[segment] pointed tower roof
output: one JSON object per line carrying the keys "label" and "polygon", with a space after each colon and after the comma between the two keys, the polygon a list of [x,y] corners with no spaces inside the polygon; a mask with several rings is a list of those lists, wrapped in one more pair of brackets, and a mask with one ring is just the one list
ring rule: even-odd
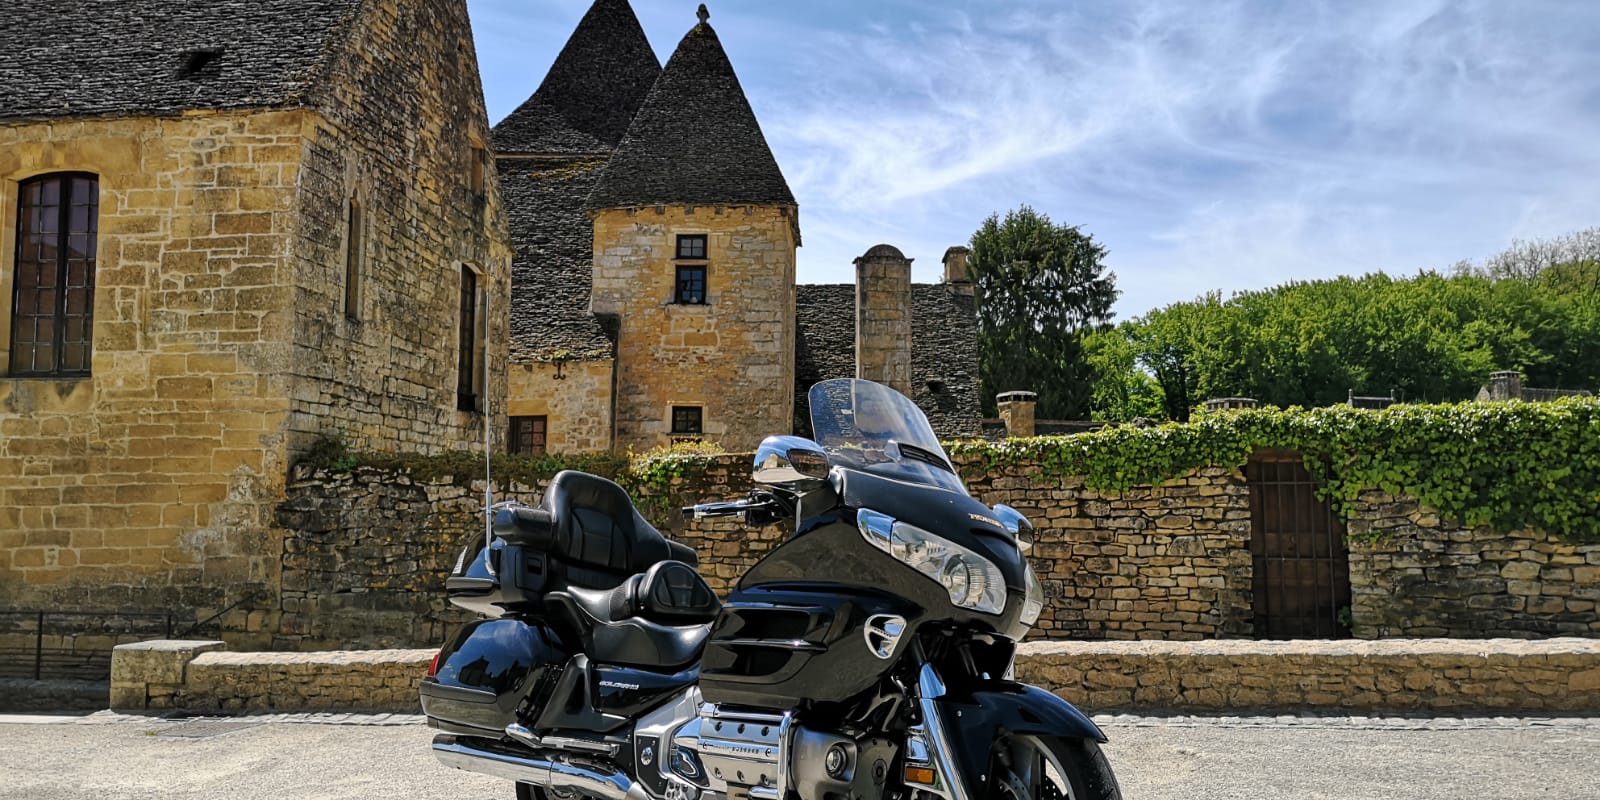
{"label": "pointed tower roof", "polygon": [[608,164],[587,205],[592,209],[665,204],[706,205],[793,205],[797,204],[765,139],[733,69],[702,4],[699,23],[683,38]]}
{"label": "pointed tower roof", "polygon": [[493,128],[493,147],[498,154],[588,154],[608,152],[621,141],[631,121],[661,73],[661,66],[628,0],[595,0],[566,44],[535,94]]}

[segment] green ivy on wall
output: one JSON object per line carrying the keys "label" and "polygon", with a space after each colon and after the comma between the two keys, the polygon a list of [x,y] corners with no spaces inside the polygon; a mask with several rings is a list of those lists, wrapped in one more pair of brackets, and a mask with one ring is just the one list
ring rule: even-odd
{"label": "green ivy on wall", "polygon": [[950,449],[957,461],[972,459],[988,470],[1031,464],[1056,477],[1082,477],[1086,488],[1116,493],[1138,485],[1157,485],[1204,466],[1242,467],[1256,448],[1281,448],[1301,451],[1310,470],[1324,483],[1323,496],[1339,509],[1370,488],[1410,497],[1467,526],[1489,525],[1503,532],[1532,526],[1571,540],[1600,540],[1600,399],[1572,398],[1550,403],[1464,403],[1448,405],[1399,405],[1377,412],[1338,406],[1313,409],[1260,409],[1215,413],[1190,422],[1146,428],[1119,426],[1073,436],[954,443]]}

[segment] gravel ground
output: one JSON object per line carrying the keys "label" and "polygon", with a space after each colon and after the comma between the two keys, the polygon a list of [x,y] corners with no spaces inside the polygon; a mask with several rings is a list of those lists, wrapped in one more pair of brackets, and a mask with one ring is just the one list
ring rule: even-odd
{"label": "gravel ground", "polygon": [[[1429,800],[1462,798],[1600,800],[1600,719],[1564,718],[1134,717],[1097,717],[1113,740],[1105,747],[1129,800],[1212,798],[1415,798]],[[0,797],[34,800],[168,798],[308,800],[403,797],[409,800],[470,800],[513,797],[507,782],[441,767],[427,750],[432,731],[410,716],[292,715],[174,720],[102,713],[84,717],[0,716]]]}

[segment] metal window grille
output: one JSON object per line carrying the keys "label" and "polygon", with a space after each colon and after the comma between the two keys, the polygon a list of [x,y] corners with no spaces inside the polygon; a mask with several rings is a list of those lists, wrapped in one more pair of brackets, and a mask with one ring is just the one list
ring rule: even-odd
{"label": "metal window grille", "polygon": [[95,267],[97,259],[98,179],[90,174],[55,174],[32,179],[20,184],[12,314],[10,368],[14,375],[88,376],[91,364]]}

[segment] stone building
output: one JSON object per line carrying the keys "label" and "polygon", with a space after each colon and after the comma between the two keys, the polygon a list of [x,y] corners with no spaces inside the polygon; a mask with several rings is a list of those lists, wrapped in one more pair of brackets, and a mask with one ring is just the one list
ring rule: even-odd
{"label": "stone building", "polygon": [[859,374],[891,383],[924,404],[944,435],[971,435],[977,428],[976,343],[970,293],[950,287],[911,287],[910,262],[891,247],[874,248],[858,266],[858,286],[799,286],[795,282],[795,251],[801,242],[798,207],[702,5],[699,19],[662,69],[627,0],[595,0],[534,95],[495,127],[493,140],[515,246],[509,409],[513,451],[645,450],[680,439],[711,440],[732,450],[753,448],[764,436],[804,427],[804,392],[818,379],[839,377]]}
{"label": "stone building", "polygon": [[11,0],[3,25],[14,45],[0,59],[0,376],[0,607],[217,609],[276,581],[280,544],[271,523],[291,459],[322,437],[338,437],[362,449],[428,451],[469,448],[482,441],[485,418],[505,413],[485,402],[504,396],[510,250],[488,149],[489,132],[464,0],[116,0]]}

